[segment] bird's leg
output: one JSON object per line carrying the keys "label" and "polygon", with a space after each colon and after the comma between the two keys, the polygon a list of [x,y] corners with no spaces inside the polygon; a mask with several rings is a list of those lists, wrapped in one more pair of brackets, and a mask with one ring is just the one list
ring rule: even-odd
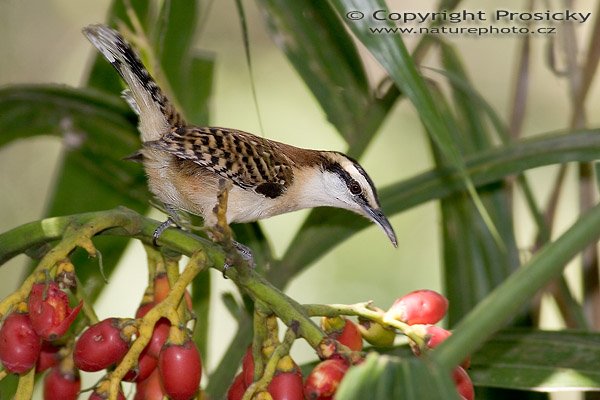
{"label": "bird's leg", "polygon": [[244,245],[232,239],[232,232],[227,222],[226,216],[228,199],[228,194],[231,187],[231,182],[224,179],[219,179],[219,192],[217,198],[217,204],[213,210],[216,217],[217,222],[215,226],[210,232],[211,239],[221,244],[225,249],[228,254],[224,267],[223,274],[224,278],[227,269],[241,261],[247,264],[253,268],[255,266],[251,249]]}
{"label": "bird's leg", "polygon": [[177,213],[174,207],[168,204],[164,204],[164,209],[168,215],[168,218],[157,227],[154,231],[152,236],[153,240],[152,241],[154,246],[158,247],[159,246],[157,242],[161,234],[174,223],[177,227],[181,227]]}

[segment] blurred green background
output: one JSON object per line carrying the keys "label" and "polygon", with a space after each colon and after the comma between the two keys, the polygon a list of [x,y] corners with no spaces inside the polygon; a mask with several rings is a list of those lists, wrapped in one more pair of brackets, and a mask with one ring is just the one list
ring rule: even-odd
{"label": "blurred green background", "polygon": [[[437,204],[429,203],[390,218],[398,236],[399,247],[395,250],[376,226],[364,230],[339,246],[297,277],[286,292],[301,303],[352,303],[369,299],[385,309],[399,295],[418,288],[441,289],[440,253]],[[0,5],[0,85],[20,83],[56,83],[78,86],[94,51],[80,32],[83,26],[104,21],[109,4],[108,0],[1,0]],[[262,18],[253,2],[247,1],[246,6],[257,96],[265,137],[303,147],[344,151],[344,143],[327,121],[312,95],[281,52],[267,35]],[[254,105],[237,12],[232,1],[213,1],[210,13],[197,32],[196,49],[216,54],[215,82],[211,107],[211,125],[231,127],[261,134],[258,116]],[[59,139],[47,137],[14,142],[0,150],[0,232],[42,217],[57,168],[61,161],[62,145]],[[409,177],[432,167],[427,140],[419,120],[410,104],[404,101],[398,103],[361,161],[379,187]],[[461,54],[474,84],[500,114],[506,117],[511,100],[520,35],[478,37],[458,36],[450,38]],[[551,73],[546,61],[546,38],[535,36],[532,40],[532,62],[524,132],[529,135],[568,127],[569,107],[567,82]],[[145,257],[140,244],[132,243],[117,272],[111,278],[97,308],[100,317],[133,315],[146,284]],[[211,353],[206,368],[212,369],[232,336],[233,324],[228,314],[217,300],[210,321]],[[272,218],[262,223],[278,255],[282,254],[307,212],[298,212]],[[515,197],[517,239],[525,257],[535,229],[526,214],[521,195],[517,190]],[[573,222],[577,201],[574,180],[570,178],[563,195],[556,233]],[[20,279],[25,258],[16,258],[0,270],[0,295],[4,296],[15,288]],[[549,167],[530,171],[528,175],[538,198],[545,199],[557,167]],[[600,114],[593,111],[600,105],[600,82],[595,81],[588,100],[589,126],[599,126]],[[432,10],[436,1],[388,1],[390,10]],[[493,10],[499,1],[464,1],[459,8],[469,10]],[[218,274],[213,274],[214,296],[233,288]],[[577,1],[572,8],[587,13],[596,5],[594,1]],[[373,83],[383,74],[375,60],[368,63]],[[576,32],[581,40],[588,37],[592,23],[577,25]],[[300,362],[313,357],[309,351],[298,346],[294,350]],[[547,316],[545,327],[560,326],[560,321]],[[421,63],[429,67],[439,67],[431,55]],[[575,294],[580,292],[574,271],[571,276]],[[409,49],[419,37],[404,37]],[[425,75],[437,81],[441,76],[425,69]],[[510,2],[512,8],[522,9],[525,2]],[[164,218],[156,211],[153,217]]]}

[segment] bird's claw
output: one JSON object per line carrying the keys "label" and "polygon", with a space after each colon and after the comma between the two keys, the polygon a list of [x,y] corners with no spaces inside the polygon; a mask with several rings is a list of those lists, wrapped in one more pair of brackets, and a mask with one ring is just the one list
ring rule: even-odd
{"label": "bird's claw", "polygon": [[162,233],[175,222],[174,221],[171,217],[168,217],[166,221],[162,222],[154,231],[152,237],[152,242],[155,247],[159,247],[158,240]]}
{"label": "bird's claw", "polygon": [[253,269],[254,269],[256,265],[254,259],[252,251],[250,248],[236,241],[232,241],[233,248],[237,251],[237,257],[234,255],[230,255],[226,257],[223,268],[223,276],[226,280],[227,278],[226,274],[227,270],[236,264],[236,257],[238,260],[240,259],[248,266]]}

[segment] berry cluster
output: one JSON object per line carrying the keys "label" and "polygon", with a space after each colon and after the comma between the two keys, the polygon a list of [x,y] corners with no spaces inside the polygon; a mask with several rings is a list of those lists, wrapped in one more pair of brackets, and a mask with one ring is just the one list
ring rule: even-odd
{"label": "berry cluster", "polygon": [[[158,273],[149,288],[134,318],[108,318],[91,325],[76,338],[76,332],[69,332],[70,328],[82,307],[82,301],[74,308],[69,307],[69,297],[56,281],[46,281],[33,284],[26,303],[22,302],[4,319],[0,332],[0,360],[8,373],[24,374],[34,368],[37,374],[50,369],[44,379],[43,400],[76,400],[81,390],[80,371],[93,372],[107,369],[116,372],[115,368],[120,365],[136,341],[142,340],[143,317],[169,295],[170,289],[166,274]],[[156,321],[136,362],[119,380],[136,383],[136,399],[160,399],[187,400],[193,398],[198,393],[202,368],[200,355],[185,326],[181,324],[172,324],[166,317],[159,317]],[[108,399],[112,381],[107,374],[92,390],[89,399]],[[187,291],[184,297],[188,313],[191,308],[191,299]],[[117,398],[126,399],[121,391]]]}
{"label": "berry cluster", "polygon": [[[3,301],[5,315],[0,328],[0,361],[6,372],[22,375],[29,394],[33,390],[34,374],[45,372],[43,391],[44,400],[75,400],[82,394],[80,372],[105,371],[105,375],[90,389],[89,400],[126,399],[120,387],[122,382],[135,383],[135,400],[156,399],[188,400],[204,395],[200,390],[202,360],[188,327],[194,318],[191,299],[186,287],[202,269],[202,253],[192,256],[181,274],[177,260],[156,253],[157,259],[149,267],[151,274],[150,282],[134,318],[109,318],[99,321],[92,309],[81,300],[75,307],[71,307],[68,292],[75,287],[76,278],[73,265],[66,258],[49,269],[41,269],[30,276],[16,293]],[[364,361],[363,340],[378,348],[393,346],[398,333],[405,335],[415,355],[420,356],[443,342],[452,333],[435,325],[444,317],[448,307],[448,300],[434,291],[419,290],[398,298],[386,312],[369,302],[346,305],[296,305],[299,310],[291,320],[282,340],[279,335],[279,320],[272,305],[256,300],[254,314],[254,338],[243,359],[240,372],[233,381],[227,394],[228,400],[256,399],[275,400],[324,400],[333,399],[348,370]],[[299,334],[315,349],[321,361],[305,376],[288,353]],[[453,370],[452,376],[461,399],[474,400],[474,389],[466,370],[470,363],[468,358]],[[320,329],[308,317],[321,317]],[[348,317],[357,317],[356,323]]]}
{"label": "berry cluster", "polygon": [[[433,349],[450,336],[451,332],[434,325],[442,319],[446,313],[448,306],[447,299],[435,291],[427,290],[417,290],[397,299],[386,312],[371,306],[376,313],[383,313],[382,324],[364,317],[360,317],[358,326],[348,319],[339,317],[322,319],[322,327],[328,335],[353,351],[358,352],[362,350],[362,339],[376,347],[388,347],[394,344],[396,333],[391,327],[400,328],[393,321],[408,325],[400,330],[408,336],[410,345],[415,355],[420,355],[424,350]],[[324,400],[333,398],[337,388],[350,366],[360,364],[362,357],[355,358],[351,361],[335,353],[331,358],[321,362],[315,367],[307,377],[304,388],[305,398],[311,400]],[[463,400],[474,400],[474,388],[466,371],[471,360],[467,359],[461,365],[456,367],[452,376],[459,394]]]}
{"label": "berry cluster", "polygon": [[67,348],[62,340],[80,311],[82,306],[81,301],[73,310],[69,305],[69,298],[56,281],[33,283],[27,302],[19,304],[14,311],[6,317],[0,330],[0,360],[7,371],[16,374],[23,374],[35,367],[35,372],[40,373],[50,369],[44,380],[44,398],[48,400],[61,399],[76,399],[81,386],[79,374],[72,361]]}
{"label": "berry cluster", "polygon": [[[448,306],[448,300],[437,292],[429,290],[419,290],[410,293],[396,300],[384,316],[384,321],[399,321],[410,326],[410,330],[424,345],[420,345],[414,341],[409,342],[413,351],[418,357],[425,349],[432,349],[436,347],[451,335],[451,332],[435,325],[445,316]],[[465,400],[474,400],[474,394],[473,385],[466,371],[470,364],[470,360],[468,357],[462,364],[454,369],[452,377],[460,397]]]}
{"label": "berry cluster", "polygon": [[[358,324],[341,315],[321,317],[321,328],[328,336],[323,342],[320,354],[323,359],[307,375],[304,381],[300,370],[287,354],[280,360],[268,386],[264,385],[264,377],[256,376],[255,366],[251,347],[247,351],[242,362],[242,370],[234,379],[228,391],[228,400],[241,400],[248,390],[255,394],[253,398],[280,400],[329,400],[334,398],[337,390],[347,372],[352,366],[360,364],[364,360],[363,347],[363,339],[372,345],[378,347],[391,347],[394,343],[397,331],[404,333],[408,338],[414,354],[418,356],[436,347],[452,333],[435,325],[445,316],[448,306],[448,300],[438,293],[430,290],[419,290],[408,294],[396,300],[387,312],[374,307],[369,303],[336,308],[341,314],[358,315]],[[469,365],[469,358],[454,369],[452,376],[459,395],[463,400],[474,400],[474,391],[472,383],[466,371]],[[261,353],[264,361],[268,360],[273,351],[270,346],[263,346]],[[265,390],[261,392],[253,392],[253,386],[262,384]]]}

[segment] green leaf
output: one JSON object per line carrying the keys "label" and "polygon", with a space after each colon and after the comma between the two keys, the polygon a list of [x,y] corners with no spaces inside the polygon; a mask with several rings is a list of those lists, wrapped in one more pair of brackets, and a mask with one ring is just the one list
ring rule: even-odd
{"label": "green leaf", "polygon": [[[142,167],[122,160],[139,148],[136,117],[129,111],[123,111],[127,116],[128,125],[115,129],[100,118],[81,119],[81,127],[75,127],[87,138],[82,145],[69,150],[65,155],[54,186],[54,193],[46,212],[46,216],[53,216],[104,209],[122,205],[143,213],[148,209],[149,196]],[[123,88],[118,76],[111,65],[96,53],[88,80],[88,86],[114,93],[113,102],[119,102],[123,110],[128,110],[126,105],[118,96]],[[78,273],[79,278],[84,284],[84,290],[88,299],[94,300],[106,284],[95,261],[91,260],[83,251],[73,253],[73,262],[80,266]],[[102,254],[103,264],[103,274],[109,278],[126,247],[126,242],[113,238],[103,238],[94,242]],[[148,25],[151,12],[148,1],[136,0],[129,3],[144,27]],[[128,21],[124,1],[117,0],[111,6],[107,19],[112,26],[118,21]],[[85,109],[88,104],[82,102],[80,106]],[[135,201],[130,200],[133,195]]]}
{"label": "green leaf", "polygon": [[[447,295],[451,301],[448,313],[448,322],[451,327],[459,320],[495,287],[503,281],[519,264],[518,252],[512,222],[512,212],[509,202],[509,189],[505,182],[499,181],[478,189],[478,194],[493,223],[496,228],[504,246],[498,246],[488,227],[466,192],[458,193],[442,200],[441,205],[442,217],[444,280]],[[464,155],[473,154],[493,147],[487,127],[484,122],[485,114],[478,97],[472,95],[472,91],[464,91],[463,87],[472,87],[457,54],[452,46],[443,43],[441,47],[443,65],[449,74],[457,78],[449,81],[456,113],[455,118],[444,101],[443,93],[439,90],[436,97],[440,108],[444,112],[446,121],[457,121],[451,125],[455,141]],[[446,163],[440,157],[436,157],[436,163],[443,167]],[[456,81],[464,82],[464,85],[454,85]]]}
{"label": "green leaf", "polygon": [[[107,95],[92,89],[76,89],[54,85],[40,86],[12,86],[0,90],[0,106],[3,110],[0,120],[0,144],[5,144],[11,140],[43,134],[61,137],[66,147],[63,173],[54,188],[54,199],[47,212],[49,216],[63,215],[72,212],[82,212],[114,207],[122,205],[143,213],[147,209],[149,196],[142,167],[121,159],[139,148],[137,131],[133,122],[135,116],[118,97]],[[104,285],[95,260],[91,260],[82,251],[73,254],[74,262],[88,263],[88,267],[78,269],[78,275],[86,290],[93,298]],[[121,239],[103,238],[96,242],[105,263],[105,274],[109,277],[126,244]]]}
{"label": "green leaf", "polygon": [[448,368],[457,364],[480,347],[492,334],[506,324],[509,319],[514,318],[519,309],[552,279],[558,276],[572,258],[590,243],[594,243],[600,236],[600,205],[597,205],[584,214],[563,234],[554,241],[543,247],[531,260],[516,271],[474,308],[456,327],[453,334],[432,353],[432,357]]}
{"label": "green leaf", "polygon": [[[460,151],[452,136],[450,122],[445,119],[436,103],[423,78],[418,71],[402,40],[400,35],[374,35],[371,31],[373,21],[367,17],[362,19],[346,21],[349,27],[377,60],[386,70],[392,79],[414,106],[428,134],[448,163],[458,171],[465,183],[466,189],[494,239],[500,247],[504,244],[489,214],[482,203],[466,170]],[[330,0],[342,17],[355,10],[364,10],[370,14],[371,10],[386,9],[385,1],[381,0]],[[385,24],[390,27],[394,27],[392,21],[385,20]]]}
{"label": "green leaf", "polygon": [[429,359],[412,357],[401,359],[397,357],[370,353],[362,364],[351,368],[345,376],[335,396],[336,400],[362,400],[366,399],[385,400],[391,399],[406,400],[439,399],[458,400],[458,395],[448,373],[443,370]]}
{"label": "green leaf", "polygon": [[252,318],[241,318],[237,329],[238,331],[231,343],[227,352],[226,352],[216,368],[209,377],[206,389],[206,393],[210,395],[210,398],[220,399],[225,398],[227,390],[232,381],[234,376],[241,361],[242,356],[248,346],[251,342],[252,332]]}
{"label": "green leaf", "polygon": [[208,357],[210,356],[208,342],[208,328],[209,321],[211,286],[210,275],[208,271],[204,271],[197,276],[192,282],[192,298],[193,308],[196,319],[193,335],[194,342],[196,343],[202,356],[204,364],[208,364]]}
{"label": "green leaf", "polygon": [[321,105],[329,120],[351,146],[373,135],[374,130],[364,132],[359,124],[365,114],[365,110],[373,100],[362,62],[354,43],[330,5],[324,1],[297,0],[292,2],[284,0],[259,0],[259,5],[263,10],[271,35],[276,43],[284,52]]}
{"label": "green leaf", "polygon": [[154,49],[159,56],[162,68],[171,89],[187,120],[191,123],[201,125],[208,125],[208,113],[209,101],[212,90],[214,63],[214,54],[205,53],[196,53],[192,47],[198,21],[201,17],[202,10],[199,1],[165,1],[162,7],[157,26],[149,30],[155,37],[155,44]]}
{"label": "green leaf", "polygon": [[[570,131],[551,134],[540,135],[514,143],[484,151],[465,158],[466,170],[477,187],[496,182],[508,176],[541,166],[574,161],[590,161],[600,158],[600,129],[586,131]],[[332,248],[361,229],[370,226],[369,222],[347,211],[335,209],[321,208],[312,212],[304,223],[283,257],[280,265],[270,270],[267,275],[270,282],[279,287],[288,282],[288,277],[315,261]],[[380,189],[381,206],[387,215],[392,215],[432,200],[444,198],[465,189],[461,176],[453,169],[435,169]]]}
{"label": "green leaf", "polygon": [[579,391],[600,389],[600,335],[596,332],[564,331],[512,330],[506,330],[494,335],[484,346],[473,355],[469,373],[475,385],[498,388],[543,391]]}
{"label": "green leaf", "polygon": [[[393,81],[413,104],[423,124],[433,140],[450,163],[461,172],[465,169],[458,149],[453,139],[447,124],[435,103],[434,99],[427,86],[417,69],[400,36],[396,35],[373,35],[370,29],[373,21],[368,18],[357,20],[351,20],[345,23],[375,58],[386,70]],[[385,2],[378,0],[330,0],[341,16],[345,16],[349,12],[356,10],[365,10],[366,15],[372,10],[387,9]],[[387,25],[392,26],[390,21],[386,21]]]}

